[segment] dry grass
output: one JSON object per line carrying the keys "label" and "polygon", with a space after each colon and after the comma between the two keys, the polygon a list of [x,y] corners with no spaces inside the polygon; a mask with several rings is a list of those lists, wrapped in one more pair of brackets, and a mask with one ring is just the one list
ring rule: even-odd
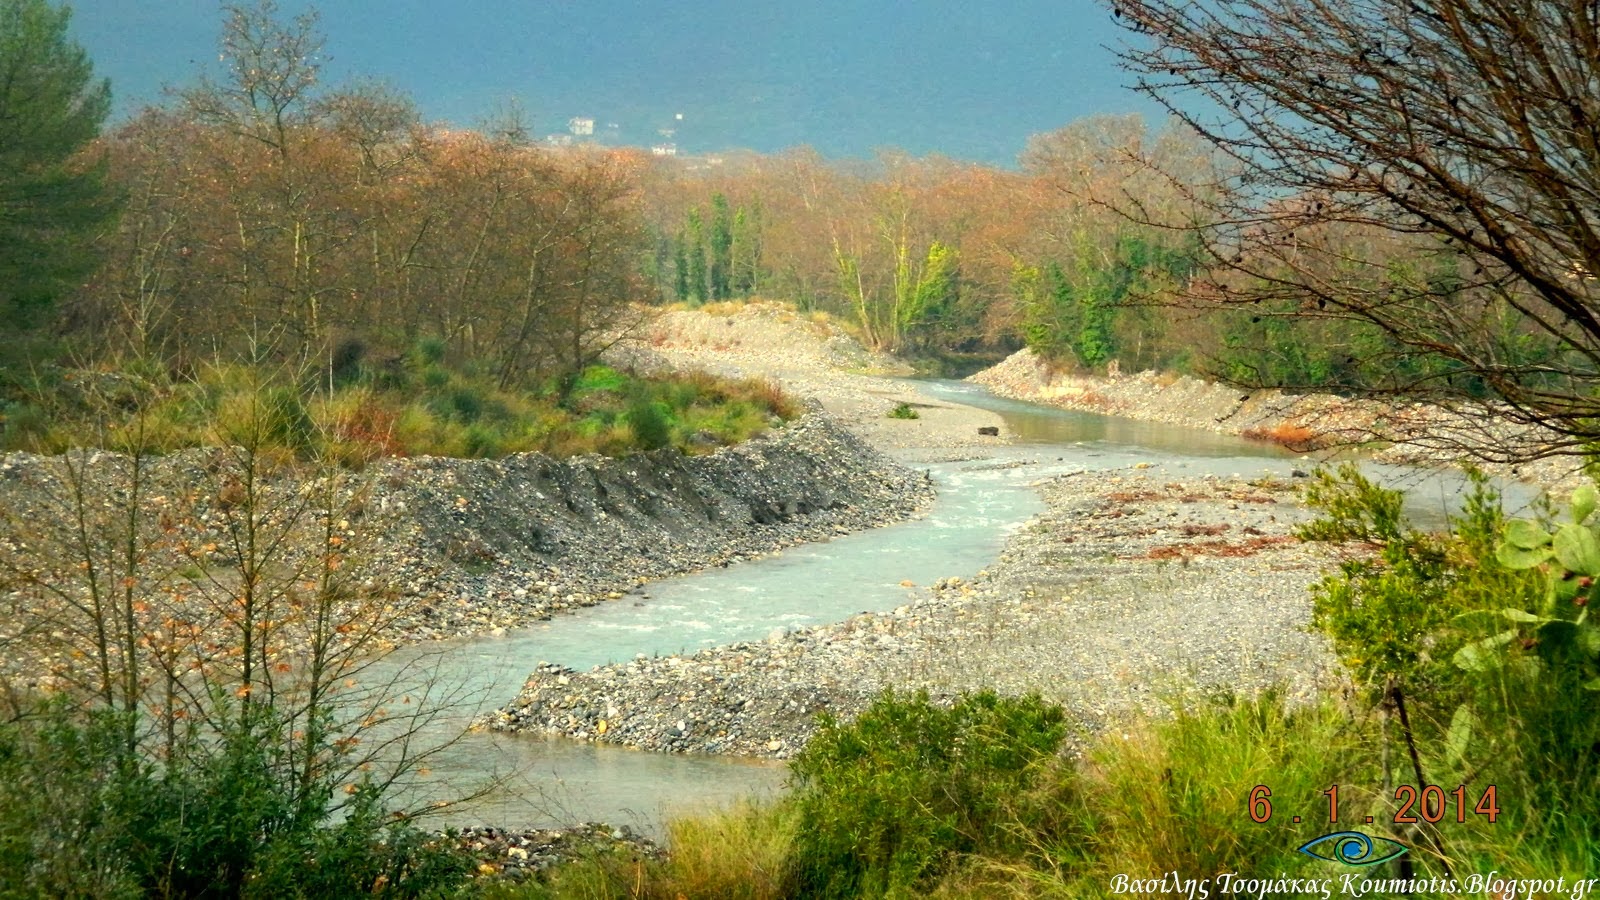
{"label": "dry grass", "polygon": [[1254,537],[1241,542],[1217,541],[1200,541],[1156,547],[1145,553],[1146,558],[1161,560],[1200,556],[1235,558],[1253,556],[1268,550],[1299,542],[1298,538],[1291,536],[1272,536],[1268,537]]}
{"label": "dry grass", "polygon": [[1325,436],[1302,425],[1287,423],[1281,423],[1273,426],[1256,426],[1241,431],[1241,436],[1250,439],[1271,442],[1298,452],[1307,452],[1317,450],[1328,446]]}

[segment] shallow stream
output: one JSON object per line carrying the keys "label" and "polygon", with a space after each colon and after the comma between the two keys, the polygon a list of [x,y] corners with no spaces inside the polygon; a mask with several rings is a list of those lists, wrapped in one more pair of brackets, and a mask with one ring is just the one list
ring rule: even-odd
{"label": "shallow stream", "polygon": [[[430,727],[429,735],[451,734],[478,713],[507,702],[538,662],[547,661],[578,669],[650,654],[671,654],[743,640],[761,640],[776,631],[841,620],[862,611],[888,611],[907,602],[912,592],[901,581],[924,585],[949,576],[972,576],[996,557],[1007,535],[1042,508],[1031,483],[1063,471],[1127,467],[1144,461],[1177,479],[1208,475],[1284,475],[1311,464],[1277,447],[1205,431],[1068,411],[998,398],[979,387],[961,382],[919,382],[920,388],[939,399],[994,410],[1017,441],[982,459],[925,465],[939,492],[930,513],[917,520],[789,549],[762,559],[650,584],[624,598],[501,635],[409,647],[392,662],[427,660],[434,678],[477,699]],[[527,827],[587,821],[628,824],[655,836],[665,815],[781,790],[786,770],[778,763],[652,753],[521,735],[472,733],[429,762],[430,778],[403,798],[411,802],[466,793],[496,776],[505,780],[482,798],[444,813],[437,824]],[[1377,474],[1412,490],[1414,517],[1435,522],[1459,491],[1460,476],[1372,466]]]}

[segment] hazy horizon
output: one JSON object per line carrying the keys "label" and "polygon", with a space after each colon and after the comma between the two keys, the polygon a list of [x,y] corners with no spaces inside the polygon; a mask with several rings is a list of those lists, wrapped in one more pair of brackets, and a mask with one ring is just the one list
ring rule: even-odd
{"label": "hazy horizon", "polygon": [[[471,127],[511,101],[526,109],[537,136],[566,131],[570,117],[593,117],[597,136],[632,146],[672,141],[686,154],[742,148],[766,153],[806,144],[831,157],[865,157],[884,147],[999,164],[1012,163],[1030,136],[1096,113],[1140,113],[1154,121],[1162,116],[1159,106],[1130,90],[1110,48],[1126,37],[1106,10],[1089,0],[1066,5],[1024,0],[977,9],[949,0],[932,0],[911,14],[831,0],[810,4],[746,4],[714,0],[690,12],[631,0],[605,8],[552,2],[506,11],[485,0],[462,0],[445,13],[420,0],[356,0],[319,4],[281,0],[285,17],[318,7],[325,41],[324,84],[331,87],[358,77],[384,80],[414,98],[425,120]],[[221,4],[197,0],[131,5],[121,0],[80,0],[74,4],[73,35],[92,56],[98,74],[111,78],[117,120],[162,99],[162,85],[191,83],[217,56]]]}

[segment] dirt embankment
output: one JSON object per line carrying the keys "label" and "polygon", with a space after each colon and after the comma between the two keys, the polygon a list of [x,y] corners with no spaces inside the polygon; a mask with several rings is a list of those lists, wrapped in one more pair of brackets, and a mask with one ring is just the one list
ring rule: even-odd
{"label": "dirt embankment", "polygon": [[[825,318],[808,316],[781,304],[757,301],[741,304],[720,304],[698,310],[665,312],[657,316],[639,342],[615,348],[612,361],[644,371],[703,369],[724,376],[768,378],[779,382],[786,391],[818,402],[839,421],[876,448],[903,460],[927,461],[964,455],[1010,442],[999,415],[929,397],[911,380],[912,368],[892,356],[870,351]],[[887,414],[903,403],[916,413],[917,418],[892,418]],[[999,435],[981,435],[979,428],[997,428]]]}
{"label": "dirt embankment", "polygon": [[1276,442],[1301,451],[1378,444],[1372,455],[1381,462],[1422,465],[1453,464],[1475,458],[1469,448],[1488,448],[1534,461],[1501,464],[1475,462],[1490,472],[1561,490],[1571,489],[1582,476],[1577,461],[1569,456],[1534,460],[1555,436],[1498,419],[1486,410],[1448,410],[1421,403],[1393,403],[1345,398],[1330,394],[1294,394],[1272,389],[1250,391],[1185,376],[1147,371],[1131,375],[1096,376],[1056,371],[1026,348],[993,367],[969,378],[1000,396],[1121,417],[1201,428]]}

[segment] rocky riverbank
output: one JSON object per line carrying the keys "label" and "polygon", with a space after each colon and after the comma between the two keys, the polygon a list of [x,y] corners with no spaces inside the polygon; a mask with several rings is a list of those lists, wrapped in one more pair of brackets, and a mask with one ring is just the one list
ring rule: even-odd
{"label": "rocky riverbank", "polygon": [[927,690],[937,698],[987,688],[1007,693],[1034,691],[1064,705],[1084,728],[1097,728],[1134,710],[1159,710],[1168,700],[1193,690],[1246,691],[1286,683],[1292,696],[1307,697],[1335,670],[1325,640],[1309,632],[1308,586],[1330,562],[1324,551],[1293,539],[1290,528],[1307,517],[1289,480],[1185,479],[1156,467],[1061,476],[1039,485],[1048,510],[1010,539],[997,563],[979,573],[943,573],[929,586],[908,585],[908,603],[894,611],[681,656],[650,658],[578,672],[550,664],[538,666],[517,698],[481,723],[485,728],[553,734],[655,750],[788,757],[813,735],[819,711],[849,718],[885,688]]}
{"label": "rocky riverbank", "polygon": [[489,826],[473,827],[440,836],[442,840],[452,843],[477,862],[477,876],[512,883],[525,881],[552,867],[597,856],[621,854],[640,860],[662,858],[666,852],[658,844],[628,827],[599,823],[582,823],[574,826],[556,829],[510,830]]}
{"label": "rocky riverbank", "polygon": [[522,625],[557,611],[612,599],[649,580],[737,562],[796,544],[903,520],[930,502],[934,491],[923,475],[885,458],[820,409],[746,444],[698,457],[665,450],[617,459],[594,457],[558,460],[531,454],[495,461],[432,460],[395,463],[379,480],[394,485],[377,503],[399,514],[387,531],[376,563],[407,596],[427,600],[413,624],[417,636],[438,637]]}
{"label": "rocky riverbank", "polygon": [[[933,491],[925,476],[886,458],[819,409],[762,437],[700,457],[664,451],[613,459],[593,456],[556,460],[534,453],[493,460],[387,459],[339,486],[337,541],[359,573],[356,579],[383,593],[399,614],[394,639],[419,640],[486,632],[547,618],[556,611],[614,599],[646,580],[732,563],[789,546],[905,519],[931,500]],[[145,539],[151,556],[143,571],[152,577],[193,564],[224,574],[236,565],[227,530],[237,520],[242,480],[234,457],[219,450],[193,450],[150,460],[143,476]],[[8,555],[10,574],[70,565],[72,489],[59,458],[11,453],[0,460],[0,551]],[[285,534],[289,557],[320,545],[313,508],[305,507],[316,485],[290,469],[277,469],[255,486],[263,535]],[[99,452],[78,455],[93,541],[114,540],[124,524],[113,513],[130,470],[127,456]]]}
{"label": "rocky riverbank", "polygon": [[[1454,465],[1468,460],[1496,475],[1524,480],[1553,490],[1567,491],[1581,482],[1581,466],[1573,456],[1540,458],[1557,439],[1555,435],[1500,419],[1487,409],[1451,410],[1420,403],[1391,403],[1345,398],[1330,394],[1293,394],[1271,389],[1248,391],[1191,377],[1148,371],[1130,375],[1099,376],[1056,371],[1026,348],[969,379],[1000,396],[1083,411],[1198,428],[1275,441],[1298,451],[1363,445],[1379,462],[1414,465]],[[1483,462],[1507,454],[1520,462]]]}

